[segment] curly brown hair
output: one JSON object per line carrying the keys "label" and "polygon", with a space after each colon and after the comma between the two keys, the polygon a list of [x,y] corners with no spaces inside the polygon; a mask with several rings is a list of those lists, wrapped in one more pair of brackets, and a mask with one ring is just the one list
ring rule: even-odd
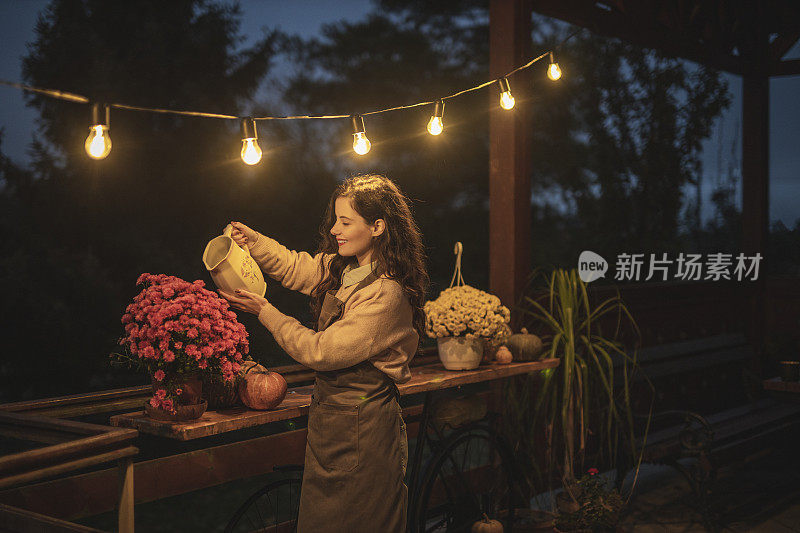
{"label": "curly brown hair", "polygon": [[425,331],[425,320],[423,306],[430,281],[425,262],[425,252],[420,231],[409,208],[409,202],[394,182],[379,174],[354,175],[345,180],[334,190],[319,229],[321,240],[317,253],[334,254],[326,268],[327,261],[319,262],[322,270],[321,282],[311,291],[311,309],[316,322],[320,314],[324,296],[328,290],[337,290],[341,285],[342,272],[352,258],[339,255],[337,240],[330,232],[336,221],[335,206],[336,199],[340,197],[349,198],[353,209],[371,225],[378,219],[384,219],[386,229],[382,234],[374,238],[372,260],[376,262],[376,275],[384,275],[399,282],[413,309],[413,324],[422,339]]}

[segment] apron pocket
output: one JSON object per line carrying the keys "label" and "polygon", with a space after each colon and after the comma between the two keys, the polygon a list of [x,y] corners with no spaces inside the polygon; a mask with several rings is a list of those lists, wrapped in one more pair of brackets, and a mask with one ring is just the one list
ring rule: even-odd
{"label": "apron pocket", "polygon": [[358,431],[359,409],[358,405],[346,405],[327,403],[317,403],[309,414],[308,435],[308,443],[320,466],[328,470],[352,471],[358,466],[359,446]]}

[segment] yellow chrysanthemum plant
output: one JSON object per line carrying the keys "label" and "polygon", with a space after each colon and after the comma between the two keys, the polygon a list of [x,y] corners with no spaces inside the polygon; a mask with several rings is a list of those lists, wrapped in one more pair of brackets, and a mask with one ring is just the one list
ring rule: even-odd
{"label": "yellow chrysanthemum plant", "polygon": [[498,342],[512,333],[509,326],[510,312],[508,308],[502,305],[498,297],[468,285],[457,285],[444,290],[435,300],[426,302],[424,308],[426,319],[426,332],[429,337],[436,338],[452,336],[464,336],[471,339],[479,337],[491,342]]}

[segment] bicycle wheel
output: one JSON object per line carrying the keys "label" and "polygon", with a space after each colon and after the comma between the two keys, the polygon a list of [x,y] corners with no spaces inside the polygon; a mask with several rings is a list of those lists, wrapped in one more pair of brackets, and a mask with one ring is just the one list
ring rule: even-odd
{"label": "bicycle wheel", "polygon": [[276,533],[295,532],[299,507],[301,480],[296,478],[286,478],[269,484],[261,488],[248,498],[236,512],[226,526],[225,533],[263,532]]}
{"label": "bicycle wheel", "polygon": [[420,485],[420,492],[413,521],[414,531],[427,533],[444,531],[453,532],[469,531],[474,523],[482,518],[483,514],[501,521],[506,531],[510,531],[514,518],[514,485],[510,450],[491,430],[466,428],[449,436],[441,449],[431,460]]}

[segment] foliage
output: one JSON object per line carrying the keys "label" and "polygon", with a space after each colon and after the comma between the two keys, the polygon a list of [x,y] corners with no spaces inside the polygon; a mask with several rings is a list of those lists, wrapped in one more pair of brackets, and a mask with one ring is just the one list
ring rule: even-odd
{"label": "foliage", "polygon": [[[130,281],[143,271],[166,271],[186,279],[208,278],[200,260],[204,245],[235,217],[259,227],[285,227],[283,205],[296,212],[295,188],[290,185],[278,193],[272,181],[253,192],[254,170],[240,168],[238,124],[113,110],[111,120],[112,152],[105,161],[90,161],[81,147],[88,132],[89,106],[29,95],[27,103],[39,112],[37,137],[31,147],[33,167],[25,170],[0,155],[0,229],[5,237],[0,245],[0,283],[10,291],[2,301],[2,350],[22,355],[31,338],[36,338],[36,357],[20,357],[12,364],[0,364],[0,397],[8,401],[134,385],[142,381],[133,373],[110,372],[106,355],[115,348],[119,317],[132,295]],[[185,108],[239,114],[271,66],[277,36],[269,33],[249,47],[242,47],[236,8],[209,1],[111,3],[90,1],[53,0],[42,13],[23,65],[24,81],[32,85],[62,89],[109,101],[165,108]],[[259,353],[277,352],[271,337],[262,334],[256,344]],[[275,198],[274,208],[264,209],[264,194]],[[41,378],[41,367],[46,367],[53,378]]]}
{"label": "foliage", "polygon": [[[539,384],[526,377],[522,383],[510,382],[507,396],[510,421],[509,427],[524,465],[524,473],[531,488],[535,487],[539,477],[536,459],[539,455],[537,441],[544,427],[545,454],[543,459],[550,475],[559,468],[564,485],[568,487],[575,485],[575,469],[582,469],[591,438],[599,458],[608,464],[617,459],[620,452],[635,454],[630,396],[630,387],[633,371],[637,365],[636,349],[631,354],[621,340],[623,332],[635,335],[632,344],[638,343],[638,326],[618,294],[597,303],[591,301],[585,284],[574,269],[569,271],[557,269],[548,274],[536,269],[531,275],[532,292],[524,297],[519,307],[530,327],[539,330],[545,347],[544,357],[560,359],[560,366],[542,374]],[[603,325],[613,324],[613,334],[604,334]]]}
{"label": "foliage", "polygon": [[569,513],[559,513],[556,519],[556,526],[563,531],[589,529],[594,532],[614,531],[620,519],[620,513],[624,507],[624,503],[618,491],[612,487],[608,487],[608,482],[602,479],[597,468],[591,468],[577,481],[575,494],[570,494],[579,507],[576,511]]}

